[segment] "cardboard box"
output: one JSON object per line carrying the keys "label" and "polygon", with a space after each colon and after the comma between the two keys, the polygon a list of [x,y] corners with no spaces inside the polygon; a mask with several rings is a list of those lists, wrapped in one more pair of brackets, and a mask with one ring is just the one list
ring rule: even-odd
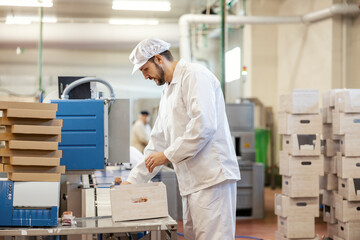
{"label": "cardboard box", "polygon": [[290,216],[286,218],[279,216],[278,217],[278,232],[288,238],[314,238],[315,236],[315,221],[314,217],[310,216]]}
{"label": "cardboard box", "polygon": [[290,135],[283,135],[282,137],[283,141],[282,147],[284,152],[286,152],[290,155],[295,156],[320,156],[321,154],[321,150],[320,135],[318,134],[303,135],[301,134],[294,134]]}
{"label": "cardboard box", "polygon": [[13,165],[18,166],[59,166],[60,164],[60,158],[50,157],[28,157],[15,156],[11,157],[3,157],[2,163],[3,162],[4,163]]}
{"label": "cardboard box", "polygon": [[338,194],[342,196],[345,199],[349,201],[360,201],[360,178],[353,179],[353,178],[344,179],[342,178],[338,178]]}
{"label": "cardboard box", "polygon": [[360,219],[360,201],[350,201],[343,199],[342,195],[336,194],[335,195],[335,216],[339,221],[344,222],[355,221],[359,221]]}
{"label": "cardboard box", "polygon": [[292,216],[308,216],[319,217],[319,199],[318,197],[310,198],[291,198],[285,195],[281,194],[275,194],[275,214],[279,216],[285,217]]}
{"label": "cardboard box", "polygon": [[339,222],[338,225],[338,236],[346,240],[359,240],[360,238],[360,222],[349,222],[345,223],[343,222]]}
{"label": "cardboard box", "polygon": [[333,108],[331,107],[325,107],[321,109],[322,119],[322,123],[325,124],[332,124],[332,116],[333,118],[332,114]]}
{"label": "cardboard box", "polygon": [[360,157],[360,135],[356,134],[347,134],[340,137],[340,151],[342,154],[342,156],[351,157]]}
{"label": "cardboard box", "polygon": [[326,190],[324,192],[323,190],[322,199],[322,204],[325,205],[333,207],[335,207],[335,194],[338,192],[334,191],[330,191]]}
{"label": "cardboard box", "polygon": [[0,125],[10,126],[11,125],[31,125],[50,126],[63,126],[63,120],[61,119],[33,119],[13,118],[9,118],[2,116],[0,119]]}
{"label": "cardboard box", "polygon": [[320,114],[306,115],[296,115],[283,112],[279,112],[278,115],[278,133],[281,134],[287,134],[285,135],[294,134],[321,134],[322,132],[322,119]]}
{"label": "cardboard box", "polygon": [[0,131],[0,141],[14,140],[31,141],[36,141],[55,142],[61,142],[61,135],[43,135],[25,134],[16,134],[4,132],[2,134]]}
{"label": "cardboard box", "polygon": [[13,133],[26,134],[40,134],[57,135],[61,134],[61,126],[46,126],[28,125],[13,125],[11,129],[12,134]]}
{"label": "cardboard box", "polygon": [[333,134],[338,135],[351,134],[355,134],[360,135],[360,113],[358,114],[347,114],[333,111]]}
{"label": "cardboard box", "polygon": [[4,172],[8,172],[8,173],[12,172],[25,173],[56,173],[65,174],[65,166],[20,166],[4,165]]}
{"label": "cardboard box", "polygon": [[325,180],[325,188],[323,189],[328,190],[338,190],[338,178],[336,174],[330,174],[326,173],[324,174]]}
{"label": "cardboard box", "polygon": [[329,237],[332,238],[333,238],[333,237],[338,235],[338,223],[334,223],[334,224],[327,223],[327,232]]}
{"label": "cardboard box", "polygon": [[297,239],[292,238],[288,238],[278,231],[276,231],[275,234],[275,239],[278,240],[319,240],[319,238],[320,237],[316,236],[313,238],[295,238]]}
{"label": "cardboard box", "polygon": [[20,150],[2,149],[0,147],[0,156],[5,157],[37,157],[41,158],[44,157],[57,158],[61,158],[62,156],[62,152],[61,150],[51,151],[31,150]]}
{"label": "cardboard box", "polygon": [[9,180],[14,181],[18,181],[37,182],[60,182],[61,178],[61,174],[59,173],[24,173],[12,172],[7,174],[9,175],[8,176]]}
{"label": "cardboard box", "polygon": [[9,118],[24,118],[43,119],[52,119],[56,118],[56,111],[44,110],[38,110],[20,109],[8,109],[4,111],[4,116],[5,116]]}
{"label": "cardboard box", "polygon": [[337,158],[336,156],[334,157],[324,157],[324,172],[330,174],[336,174],[337,172]]}
{"label": "cardboard box", "polygon": [[58,148],[58,143],[56,142],[35,141],[26,141],[14,140],[10,140],[9,143],[9,148],[11,149],[15,149],[34,150],[57,150]]}
{"label": "cardboard box", "polygon": [[333,138],[332,129],[332,125],[330,124],[323,124],[322,127],[322,139],[331,139]]}
{"label": "cardboard box", "polygon": [[282,192],[283,194],[293,198],[300,197],[318,197],[319,195],[319,176],[313,175],[315,176],[282,176]]}
{"label": "cardboard box", "polygon": [[323,107],[328,107],[335,108],[335,94],[339,92],[344,91],[344,89],[333,89],[323,92],[323,96],[322,94],[323,99],[322,103]]}
{"label": "cardboard box", "polygon": [[337,158],[336,156],[337,162],[337,173],[338,177],[345,178],[360,178],[360,157],[345,157],[341,156],[341,153],[338,153]]}
{"label": "cardboard box", "polygon": [[327,157],[331,157],[336,156],[337,152],[341,151],[340,150],[340,140],[326,139],[325,138],[324,155]]}
{"label": "cardboard box", "polygon": [[280,175],[292,176],[299,175],[305,176],[312,175],[324,175],[324,167],[323,156],[292,156],[287,154],[289,153],[282,151],[280,153],[280,162],[279,160],[280,168]]}
{"label": "cardboard box", "polygon": [[348,89],[335,93],[335,107],[336,111],[346,113],[360,113],[360,89]]}
{"label": "cardboard box", "polygon": [[335,208],[328,205],[324,205],[323,208],[323,221],[328,223],[333,224],[337,223],[337,221],[335,217]]}
{"label": "cardboard box", "polygon": [[290,94],[280,95],[280,111],[286,112],[294,114],[315,114],[319,113],[318,92],[317,90],[294,90],[292,94]]}
{"label": "cardboard box", "polygon": [[57,111],[58,107],[57,104],[41,103],[23,102],[14,102],[0,101],[0,110],[13,109],[25,109],[44,110]]}
{"label": "cardboard box", "polygon": [[136,184],[113,186],[110,190],[111,203],[112,217],[114,222],[119,221],[135,220],[153,218],[164,217],[168,216],[168,205],[167,200],[166,189],[165,185],[161,182],[155,183]]}

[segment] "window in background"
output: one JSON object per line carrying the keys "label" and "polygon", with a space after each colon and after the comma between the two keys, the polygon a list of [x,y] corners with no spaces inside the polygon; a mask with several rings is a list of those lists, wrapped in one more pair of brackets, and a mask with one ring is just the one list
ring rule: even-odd
{"label": "window in background", "polygon": [[240,47],[236,47],[226,52],[225,57],[225,78],[226,82],[229,82],[240,79],[241,67],[241,51]]}

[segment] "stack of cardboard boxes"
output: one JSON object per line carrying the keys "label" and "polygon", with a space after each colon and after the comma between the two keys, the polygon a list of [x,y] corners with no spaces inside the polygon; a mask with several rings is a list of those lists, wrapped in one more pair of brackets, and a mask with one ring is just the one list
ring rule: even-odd
{"label": "stack of cardboard boxes", "polygon": [[340,149],[340,135],[333,135],[333,112],[335,112],[335,94],[342,90],[331,90],[323,93],[323,106],[322,110],[323,120],[323,132],[322,137],[323,141],[324,169],[324,176],[322,177],[320,186],[322,194],[323,215],[323,219],[327,224],[327,228],[328,236],[332,238],[337,235],[338,226],[337,221],[335,217],[335,202],[334,197],[337,192],[338,187],[337,168],[337,153]]}
{"label": "stack of cardboard boxes", "polygon": [[[343,90],[333,91],[334,101],[334,108],[332,111],[332,132],[333,138],[338,139],[339,147],[331,150],[338,151],[335,157],[336,165],[336,175],[337,186],[333,188],[338,190],[329,194],[332,206],[335,206],[330,210],[337,221],[336,230],[329,231],[329,236],[335,239],[352,240],[356,240],[360,239],[360,146],[360,90]],[[324,198],[324,204],[326,203]]]}
{"label": "stack of cardboard boxes", "polygon": [[280,98],[280,106],[278,131],[282,136],[282,150],[280,153],[280,173],[282,176],[282,194],[275,195],[275,213],[278,217],[278,230],[276,233],[276,239],[318,239],[315,235],[315,217],[319,217],[319,176],[323,175],[324,171],[323,166],[324,166],[323,157],[321,154],[320,136],[322,132],[322,124],[318,101],[318,92],[311,90],[304,90],[300,91],[295,91],[290,95],[282,95]]}
{"label": "stack of cardboard boxes", "polygon": [[65,166],[60,166],[60,159],[62,156],[62,152],[58,150],[58,144],[61,140],[61,134],[62,120],[56,119],[57,104],[10,102],[0,102],[0,110],[3,112],[0,121],[1,130],[0,135],[0,140],[4,143],[0,151],[0,155],[2,159],[0,166],[0,171],[8,173],[8,179],[14,181],[51,182],[60,182],[61,178],[61,174],[65,174]]}

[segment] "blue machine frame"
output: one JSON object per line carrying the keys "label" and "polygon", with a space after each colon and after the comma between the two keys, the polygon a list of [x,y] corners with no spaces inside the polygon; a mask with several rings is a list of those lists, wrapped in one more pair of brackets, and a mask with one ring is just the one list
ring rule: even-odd
{"label": "blue machine frame", "polygon": [[18,207],[13,207],[14,181],[0,181],[0,226],[50,226],[57,226],[58,209],[56,206],[45,208],[26,208],[26,206],[22,208]]}
{"label": "blue machine frame", "polygon": [[59,144],[59,150],[64,151],[61,160],[61,165],[65,165],[67,170],[85,170],[104,169],[104,118],[104,100],[53,100],[50,102],[58,104],[57,119],[63,119],[63,126],[61,132],[62,136],[62,140]]}

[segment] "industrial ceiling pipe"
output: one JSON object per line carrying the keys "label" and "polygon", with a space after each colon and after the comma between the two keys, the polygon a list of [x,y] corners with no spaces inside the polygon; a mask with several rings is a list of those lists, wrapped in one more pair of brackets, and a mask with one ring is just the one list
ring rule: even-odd
{"label": "industrial ceiling pipe", "polygon": [[[226,23],[231,25],[240,24],[283,24],[306,23],[311,23],[323,20],[331,17],[337,15],[350,15],[359,14],[360,12],[359,8],[357,4],[337,4],[325,9],[306,14],[302,16],[256,16],[230,16],[232,15],[226,17]],[[222,18],[218,15],[187,14],[181,16],[179,20],[180,36],[180,57],[188,61],[191,61],[190,34],[190,24],[219,24]]]}
{"label": "industrial ceiling pipe", "polygon": [[102,83],[109,89],[110,93],[110,100],[115,100],[116,98],[115,92],[109,82],[99,78],[89,77],[85,77],[71,83],[71,84],[66,87],[62,95],[61,94],[61,99],[69,99],[69,92],[74,88],[82,84],[90,82],[97,82]]}

